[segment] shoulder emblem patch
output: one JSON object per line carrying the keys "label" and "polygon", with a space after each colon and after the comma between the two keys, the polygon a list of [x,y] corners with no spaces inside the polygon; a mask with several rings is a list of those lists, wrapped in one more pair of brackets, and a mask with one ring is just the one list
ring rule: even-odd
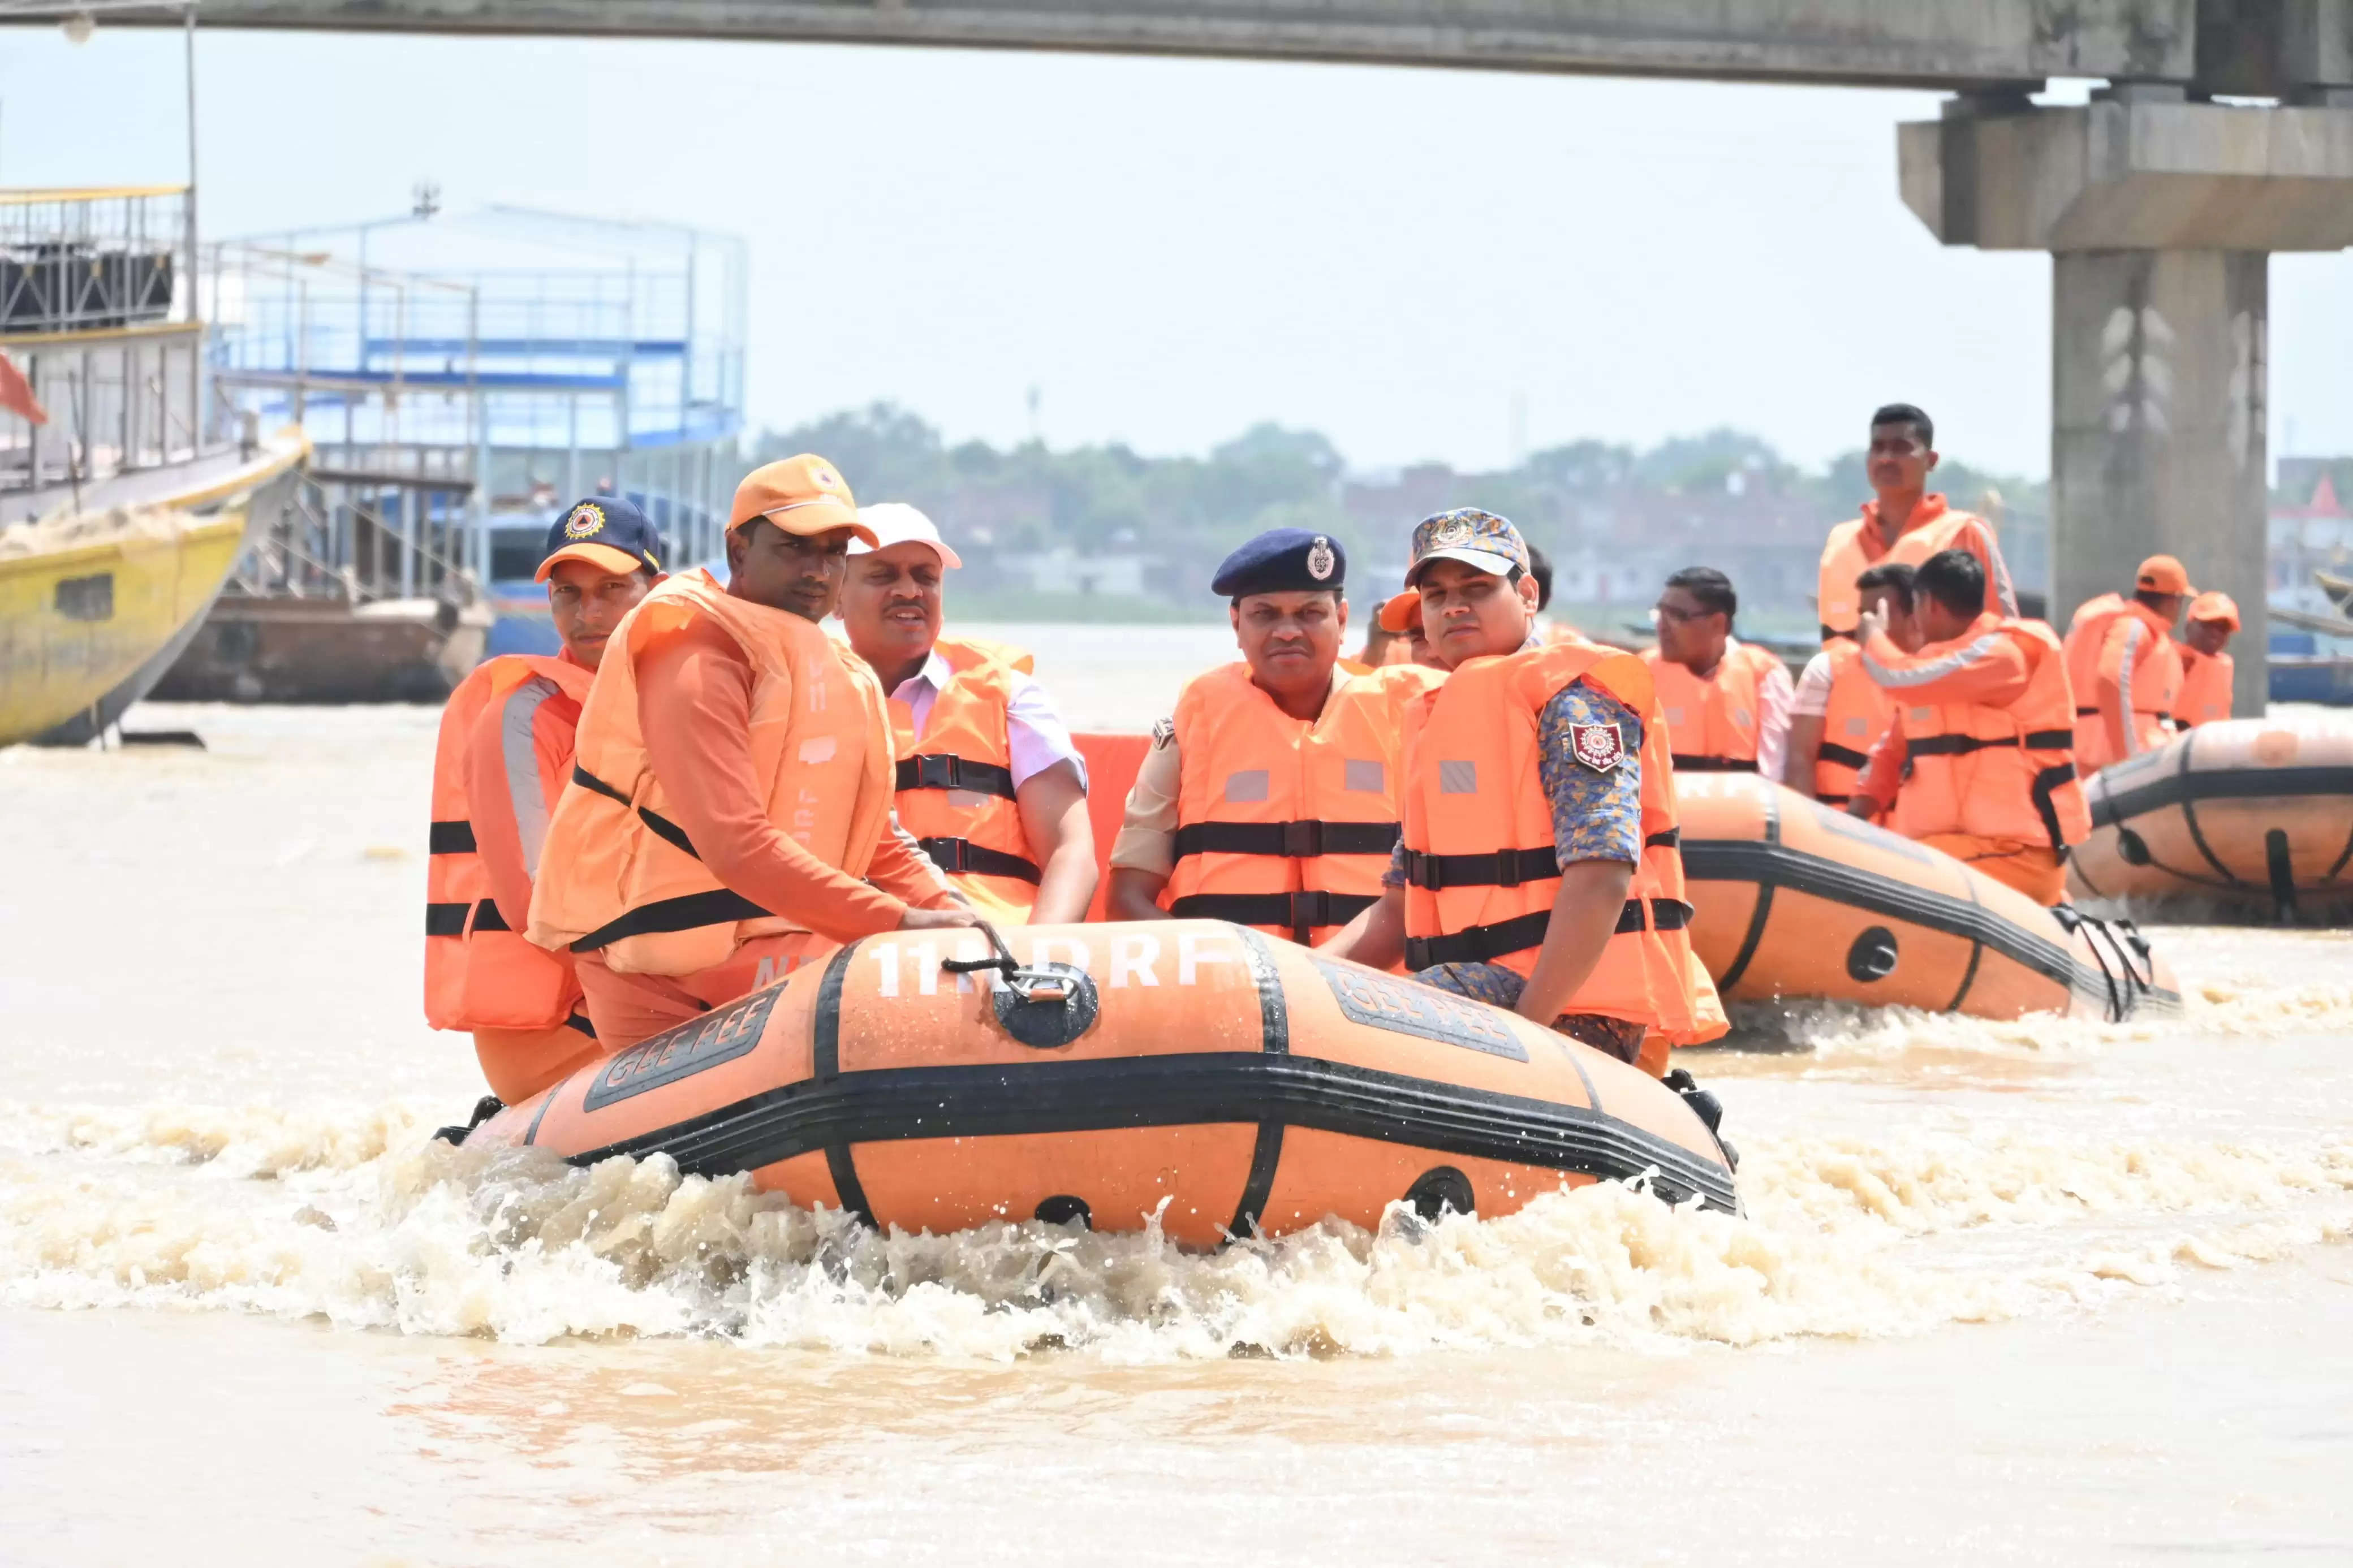
{"label": "shoulder emblem patch", "polygon": [[1577,763],[1596,773],[1608,773],[1620,767],[1627,759],[1628,753],[1620,729],[1615,724],[1574,724],[1568,727],[1571,754]]}
{"label": "shoulder emblem patch", "polygon": [[1173,717],[1163,717],[1155,723],[1152,732],[1154,749],[1157,750],[1173,742],[1175,736]]}

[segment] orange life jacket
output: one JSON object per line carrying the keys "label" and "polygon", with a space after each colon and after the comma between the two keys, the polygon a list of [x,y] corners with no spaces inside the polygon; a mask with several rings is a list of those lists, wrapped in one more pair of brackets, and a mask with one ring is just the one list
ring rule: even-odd
{"label": "orange life jacket", "polygon": [[1988,613],[1946,647],[1960,647],[1995,631],[2021,647],[2033,670],[2026,691],[2006,709],[1976,703],[1915,704],[1898,701],[1897,720],[1904,731],[1908,759],[1890,826],[1909,838],[1953,833],[2029,843],[2046,842],[2060,853],[2090,836],[2090,817],[2073,758],[2073,696],[2064,653],[2055,632],[2040,621],[2005,618]]}
{"label": "orange life jacket", "polygon": [[2176,645],[2183,672],[2181,683],[2172,707],[2176,723],[2184,728],[2227,720],[2232,716],[2234,658],[2227,650],[2206,656],[2184,644]]}
{"label": "orange life jacket", "polygon": [[1383,667],[1341,682],[1313,722],[1292,718],[1250,680],[1248,665],[1236,663],[1196,678],[1183,690],[1172,715],[1181,762],[1169,909],[1176,917],[1224,919],[1305,943],[1323,940],[1378,899],[1398,834],[1404,709],[1445,679],[1443,672],[1413,664]]}
{"label": "orange life jacket", "polygon": [[1654,647],[1640,656],[1648,667],[1672,742],[1673,767],[1682,772],[1757,772],[1762,713],[1762,685],[1768,672],[1781,663],[1778,657],[1756,644],[1737,643],[1728,647],[1715,670],[1703,679],[1683,666],[1663,659]]}
{"label": "orange life jacket", "polygon": [[1524,975],[1532,973],[1560,886],[1554,820],[1539,773],[1539,716],[1553,696],[1580,679],[1607,692],[1644,720],[1640,764],[1642,846],[1627,901],[1599,965],[1563,1011],[1637,1022],[1678,1046],[1724,1035],[1728,1027],[1713,984],[1691,949],[1668,729],[1647,666],[1637,657],[1588,643],[1556,645],[1467,661],[1408,712],[1403,839],[1409,851],[1405,911],[1409,970],[1447,963],[1495,962]]}
{"label": "orange life jacket", "polygon": [[[1877,536],[1876,502],[1867,504],[1863,514],[1831,528],[1820,558],[1818,584],[1818,616],[1826,642],[1833,634],[1852,634],[1860,624],[1861,603],[1856,580],[1868,567],[1888,562],[1917,566],[1942,551],[1957,547],[1956,541],[1969,524],[1984,521],[1972,513],[1952,510],[1943,494],[1930,493],[1915,509],[1910,525],[1884,552],[1872,552]],[[1988,574],[1988,607],[1997,607],[1997,586]]]}
{"label": "orange life jacket", "polygon": [[[587,698],[595,672],[558,658],[509,655],[480,664],[452,692],[440,721],[432,784],[426,910],[425,1009],[429,1026],[443,1030],[554,1028],[572,1018],[581,995],[569,952],[548,952],[511,929],[492,899],[490,879],[477,849],[467,785],[471,734],[482,712],[531,681],[547,682],[575,708]],[[561,776],[526,781],[551,798],[565,784]]]}
{"label": "orange life jacket", "polygon": [[705,570],[669,576],[633,608],[611,638],[581,719],[575,769],[550,823],[527,935],[543,947],[600,952],[617,973],[681,975],[714,967],[754,937],[807,929],[785,911],[767,911],[723,885],[705,868],[681,828],[666,814],[669,795],[649,766],[639,721],[636,663],[655,638],[703,619],[714,623],[740,646],[754,670],[749,736],[754,770],[765,793],[770,820],[821,861],[862,877],[892,809],[892,753],[887,705],[875,677],[855,655],[801,616],[731,596]]}
{"label": "orange life jacket", "polygon": [[2078,608],[2063,643],[2067,672],[2074,696],[2074,752],[2080,767],[2087,773],[2122,759],[2109,741],[2098,701],[2102,660],[2107,637],[2117,620],[2131,615],[2143,622],[2142,650],[2130,674],[2133,713],[2125,719],[2144,751],[2164,743],[2167,726],[2179,696],[2182,670],[2169,626],[2135,600],[2112,593],[2090,600]]}
{"label": "orange life jacket", "polygon": [[1851,637],[1839,637],[1826,646],[1831,678],[1812,783],[1816,797],[1826,803],[1843,805],[1851,799],[1855,782],[1871,752],[1894,717],[1895,702],[1886,690],[1872,679],[1861,662],[1861,645]]}
{"label": "orange life jacket", "polygon": [[1028,839],[1017,799],[1008,734],[1008,708],[1015,678],[1034,668],[1032,657],[1021,649],[976,639],[940,637],[934,647],[954,674],[935,695],[920,742],[914,734],[913,709],[893,698],[889,704],[896,745],[896,801],[901,825],[978,910],[1001,921],[1026,924],[1034,904],[1042,869]]}

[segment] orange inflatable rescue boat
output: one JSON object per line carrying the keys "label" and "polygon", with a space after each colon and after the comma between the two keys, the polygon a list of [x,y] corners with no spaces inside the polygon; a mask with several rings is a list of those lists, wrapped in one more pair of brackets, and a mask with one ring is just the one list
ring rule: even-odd
{"label": "orange inflatable rescue boat", "polygon": [[1693,905],[1692,941],[1725,1000],[1814,997],[2005,1019],[2052,1012],[2111,1021],[2179,1006],[2179,984],[2129,921],[2105,921],[2044,907],[1947,856],[1752,774],[1695,774],[1677,779],[1683,855]]}
{"label": "orange inflatable rescue boat", "polygon": [[2353,724],[2341,718],[2297,715],[2295,720],[2244,719],[2199,725],[2161,748],[2099,771],[2085,786],[2094,832],[2070,858],[2070,889],[2077,896],[2161,907],[2168,902],[2281,919],[2353,917]]}
{"label": "orange inflatable rescue boat", "polygon": [[1082,1220],[1103,1230],[1137,1230],[1155,1214],[1175,1241],[1209,1247],[1229,1236],[1280,1235],[1333,1215],[1372,1227],[1393,1200],[1493,1217],[1562,1186],[1647,1176],[1662,1197],[1736,1209],[1731,1163],[1711,1130],[1715,1104],[1524,1019],[1216,921],[1018,928],[994,952],[980,932],[886,933],[595,1065],[484,1123],[468,1140],[548,1147],[582,1164],[617,1154],[669,1153],[691,1173],[752,1173],[757,1186],[908,1229],[946,1232],[1000,1219]]}

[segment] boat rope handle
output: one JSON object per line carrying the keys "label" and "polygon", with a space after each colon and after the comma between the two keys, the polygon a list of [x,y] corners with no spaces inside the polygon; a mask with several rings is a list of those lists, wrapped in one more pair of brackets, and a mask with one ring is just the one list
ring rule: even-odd
{"label": "boat rope handle", "polygon": [[1024,968],[1016,960],[997,927],[985,919],[976,922],[993,948],[993,955],[973,959],[948,958],[942,962],[942,971],[961,975],[994,969],[1003,973],[1005,984],[1025,1002],[1062,1004],[1072,992],[1069,978],[1052,969]]}

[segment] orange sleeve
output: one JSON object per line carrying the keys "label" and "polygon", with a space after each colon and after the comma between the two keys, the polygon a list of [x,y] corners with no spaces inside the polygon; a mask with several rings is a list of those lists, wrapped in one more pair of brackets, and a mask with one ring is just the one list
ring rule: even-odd
{"label": "orange sleeve", "polygon": [[844,942],[898,927],[907,902],[827,864],[779,829],[768,816],[748,744],[754,672],[725,633],[703,621],[654,640],[638,658],[639,723],[651,771],[659,778],[672,815],[708,868],[724,885],[756,904],[829,939]]}
{"label": "orange sleeve", "polygon": [[2021,614],[2015,587],[1990,525],[1980,520],[1973,520],[1957,531],[1956,544],[1976,557],[1985,574],[1989,598],[1987,607],[2007,617],[2016,617]]}
{"label": "orange sleeve", "polygon": [[534,877],[547,824],[572,765],[580,707],[550,682],[543,679],[525,681],[481,710],[470,735],[467,752],[469,817],[493,901],[511,929],[519,932],[527,927]]}
{"label": "orange sleeve", "polygon": [[1962,638],[1913,654],[1904,654],[1883,632],[1864,645],[1862,665],[1872,679],[1902,701],[1917,704],[1967,702],[2003,708],[2023,694],[2033,672],[2026,656],[2012,637],[1990,627],[1975,629]]}
{"label": "orange sleeve", "polygon": [[869,879],[876,886],[917,907],[931,909],[953,908],[960,901],[936,866],[899,825],[894,812],[885,822],[869,868]]}

